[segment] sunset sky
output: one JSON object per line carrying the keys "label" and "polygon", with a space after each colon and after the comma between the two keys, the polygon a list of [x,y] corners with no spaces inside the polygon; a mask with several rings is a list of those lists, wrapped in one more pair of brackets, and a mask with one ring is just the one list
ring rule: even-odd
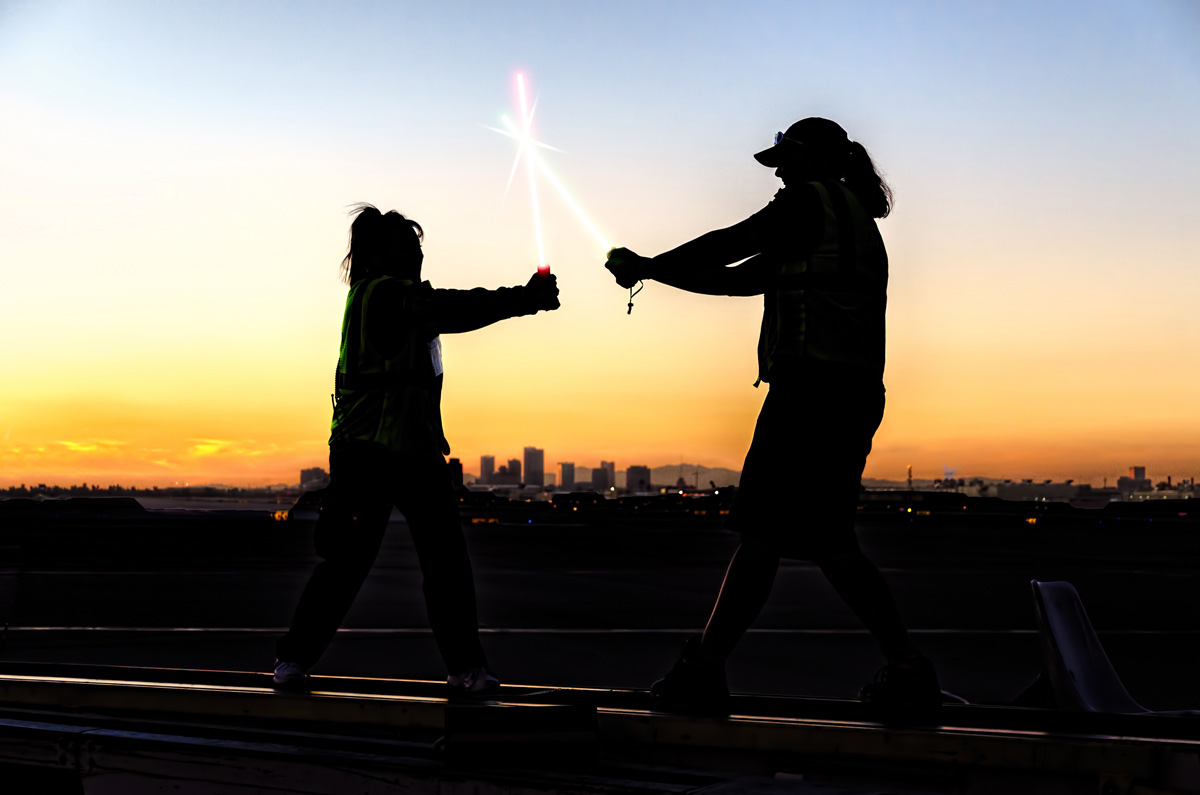
{"label": "sunset sky", "polygon": [[[523,284],[537,263],[527,180],[518,178],[505,194],[515,143],[486,128],[515,113],[514,73],[525,71],[537,98],[535,135],[561,151],[543,154],[609,242],[652,255],[760,209],[780,184],[750,157],[799,117],[832,117],[868,148],[897,193],[894,215],[880,223],[891,261],[888,325],[888,409],[865,474],[873,478],[940,477],[947,466],[962,476],[1111,479],[1138,463],[1154,478],[1200,476],[1200,3],[1190,2],[597,2],[593,3],[5,2],[0,14],[0,483],[260,484],[296,481],[299,468],[325,464],[333,372],[346,287],[337,280],[352,202],[366,201],[413,216],[426,228],[425,276],[440,288]],[[563,309],[444,339],[444,419],[453,452],[474,472],[481,454],[518,458],[525,444],[546,449],[546,463],[698,464],[739,468],[766,388],[752,388],[761,299],[697,297],[650,282],[626,316],[626,295],[603,270],[604,250],[544,182],[540,186],[546,250],[561,287]]]}

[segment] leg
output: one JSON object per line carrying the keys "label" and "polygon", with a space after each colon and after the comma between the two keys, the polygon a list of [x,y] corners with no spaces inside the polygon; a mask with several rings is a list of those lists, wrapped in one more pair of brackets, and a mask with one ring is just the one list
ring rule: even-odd
{"label": "leg", "polygon": [[290,631],[277,643],[277,659],[310,667],[321,656],[344,619],[377,556],[392,506],[387,490],[379,483],[382,472],[374,465],[359,466],[352,462],[331,455],[331,484],[325,495],[315,536],[318,554],[325,559],[315,568],[296,608]]}
{"label": "leg", "polygon": [[835,514],[829,521],[835,527],[844,520],[851,529],[845,537],[848,542],[823,550],[814,560],[837,592],[872,634],[888,662],[871,683],[860,689],[859,698],[877,712],[877,717],[886,722],[931,719],[943,699],[936,672],[931,662],[917,651],[912,642],[891,591],[877,566],[863,554],[852,531],[853,519],[848,515],[841,519]]}
{"label": "leg", "polygon": [[912,644],[891,592],[877,567],[860,550],[852,554],[840,554],[822,559],[818,563],[843,600],[851,607],[873,635],[889,662],[877,675],[875,681],[860,689],[859,698],[878,712],[880,718],[886,722],[933,719],[943,698],[935,668]]}
{"label": "leg", "polygon": [[702,638],[688,640],[679,659],[671,670],[651,687],[651,693],[660,708],[676,712],[721,715],[728,714],[730,696],[725,674],[725,661],[760,612],[770,593],[779,566],[779,556],[773,545],[747,537],[736,551],[731,561]]}
{"label": "leg", "polygon": [[871,449],[873,436],[882,419],[884,408],[884,394],[881,386],[868,387],[864,384],[844,392],[844,385],[824,396],[820,413],[830,419],[812,433],[816,455],[813,460],[826,465],[836,485],[830,489],[828,504],[817,520],[830,529],[825,546],[819,548],[813,559],[839,595],[871,633],[890,663],[910,660],[917,655],[891,591],[877,566],[861,552],[854,529],[854,524],[862,474]]}
{"label": "leg", "polygon": [[733,556],[701,641],[701,653],[710,659],[725,661],[747,630],[756,619],[770,594],[778,569],[780,559],[778,553],[768,544],[747,540],[740,545]]}
{"label": "leg", "polygon": [[459,515],[457,498],[452,489],[444,460],[439,456],[432,461],[418,461],[408,468],[397,501],[407,520],[421,567],[428,619],[448,671],[455,674],[480,666],[486,667],[486,659],[479,639],[476,600],[472,569]]}
{"label": "leg", "polygon": [[768,527],[776,512],[765,510],[782,490],[776,476],[784,470],[784,463],[792,451],[779,449],[779,441],[787,436],[783,431],[792,415],[786,411],[780,413],[780,396],[773,388],[765,398],[745,460],[740,484],[731,513],[729,526],[743,533],[743,540],[732,558],[700,643],[699,652],[705,658],[723,663],[758,616],[770,595],[779,566],[780,554],[772,534],[755,533]]}
{"label": "leg", "polygon": [[779,566],[779,555],[772,545],[748,538],[738,548],[731,561],[708,623],[701,639],[690,638],[685,645],[681,657],[669,673],[651,687],[651,692],[659,707],[670,711],[720,715],[729,714],[729,692],[725,674],[725,660],[757,617],[769,595]]}
{"label": "leg", "polygon": [[871,633],[889,662],[894,663],[909,659],[917,654],[890,589],[878,568],[859,549],[851,553],[838,554],[815,561],[839,595]]}

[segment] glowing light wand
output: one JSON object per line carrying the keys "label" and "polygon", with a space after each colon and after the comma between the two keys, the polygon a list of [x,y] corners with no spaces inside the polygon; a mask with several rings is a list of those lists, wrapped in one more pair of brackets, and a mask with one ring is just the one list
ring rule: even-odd
{"label": "glowing light wand", "polygon": [[[522,124],[518,127],[506,114],[501,116],[505,129],[487,128],[516,140],[519,146],[509,177],[506,193],[510,187],[521,159],[524,155],[529,180],[538,256],[538,272],[544,276],[549,274],[549,265],[546,261],[535,173],[535,167],[605,251],[611,252],[612,248],[605,238],[567,189],[537,152],[537,148],[562,151],[534,139],[532,132],[533,112],[536,108],[536,100],[533,108],[529,108],[524,73],[516,73],[516,84]],[[630,287],[629,313],[632,309],[632,299],[636,292]]]}
{"label": "glowing light wand", "polygon": [[[516,78],[523,127],[521,140],[523,148],[527,150],[526,163],[529,180],[531,201],[538,255],[538,272],[544,276],[549,274],[549,267],[545,257],[543,237],[542,233],[536,181],[534,169],[534,157],[532,151],[532,113],[528,107],[523,73],[517,73]],[[518,150],[518,159],[521,154]]]}

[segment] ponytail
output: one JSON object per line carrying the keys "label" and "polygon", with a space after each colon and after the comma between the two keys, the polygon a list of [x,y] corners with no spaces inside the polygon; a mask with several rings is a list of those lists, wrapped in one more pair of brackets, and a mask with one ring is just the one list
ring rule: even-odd
{"label": "ponytail", "polygon": [[872,217],[881,218],[888,216],[893,205],[893,194],[891,188],[877,172],[873,162],[865,148],[860,143],[852,141],[845,162],[843,181],[859,200]]}
{"label": "ponytail", "polygon": [[418,223],[394,211],[383,214],[374,206],[368,203],[360,203],[353,206],[351,213],[354,217],[350,228],[348,250],[340,265],[341,281],[351,284],[388,266],[383,260],[388,235],[403,234],[406,228],[414,233],[419,241],[423,240],[423,230]]}

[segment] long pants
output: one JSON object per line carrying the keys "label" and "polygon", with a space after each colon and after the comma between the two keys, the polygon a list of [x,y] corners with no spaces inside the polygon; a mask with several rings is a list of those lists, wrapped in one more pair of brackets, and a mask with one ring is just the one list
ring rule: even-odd
{"label": "long pants", "polygon": [[449,672],[456,673],[487,664],[479,639],[473,575],[450,476],[445,460],[439,453],[419,458],[403,457],[370,442],[330,446],[330,485],[325,493],[314,538],[317,553],[324,560],[317,565],[301,596],[289,632],[277,642],[277,659],[311,666],[323,654],[345,617],[378,555],[393,504],[405,515],[420,565],[429,624]]}

